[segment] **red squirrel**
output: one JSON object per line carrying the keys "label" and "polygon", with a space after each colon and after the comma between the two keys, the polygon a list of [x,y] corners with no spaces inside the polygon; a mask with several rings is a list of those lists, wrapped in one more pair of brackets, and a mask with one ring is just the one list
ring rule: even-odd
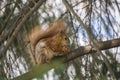
{"label": "red squirrel", "polygon": [[40,27],[35,27],[32,31],[30,35],[30,43],[32,47],[35,60],[35,62],[36,64],[49,63],[52,59],[54,56],[58,56],[62,54],[64,52],[70,51],[69,50],[68,46],[70,43],[69,39],[66,33],[66,27],[64,23],[65,22],[60,21],[56,21],[56,22],[50,24],[45,27],[46,26]]}

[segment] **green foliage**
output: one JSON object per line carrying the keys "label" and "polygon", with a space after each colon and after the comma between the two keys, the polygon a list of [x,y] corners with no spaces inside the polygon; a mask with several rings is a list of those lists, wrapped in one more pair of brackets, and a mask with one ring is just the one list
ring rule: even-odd
{"label": "green foliage", "polygon": [[0,80],[5,80],[7,79],[2,76],[0,76]]}
{"label": "green foliage", "polygon": [[47,64],[48,63],[40,65],[36,65],[28,72],[24,74],[13,79],[11,80],[30,80],[34,78],[41,78],[43,75],[44,74],[48,72],[49,70],[54,68],[58,74],[59,72],[60,74],[61,70],[62,72],[65,66],[65,64],[61,61],[63,60],[58,59],[60,60],[53,60],[51,63]]}

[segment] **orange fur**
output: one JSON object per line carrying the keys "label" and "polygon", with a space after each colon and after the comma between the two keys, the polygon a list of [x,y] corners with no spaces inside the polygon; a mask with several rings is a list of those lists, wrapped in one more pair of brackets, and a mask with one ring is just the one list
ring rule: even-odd
{"label": "orange fur", "polygon": [[56,56],[62,55],[63,51],[64,52],[70,51],[69,50],[68,46],[70,42],[69,43],[69,39],[66,34],[66,29],[65,25],[62,21],[58,21],[56,22],[48,25],[50,26],[44,31],[39,27],[34,28],[30,36],[30,40],[32,47],[34,51],[35,63],[39,64],[46,63],[46,62],[49,63],[55,55]]}
{"label": "orange fur", "polygon": [[42,28],[38,26],[33,29],[30,35],[30,41],[33,48],[34,48],[39,40],[42,39],[53,36],[62,31],[65,32],[66,28],[65,24],[61,21],[57,21],[48,25],[49,26],[47,30],[43,31],[45,30],[42,30]]}

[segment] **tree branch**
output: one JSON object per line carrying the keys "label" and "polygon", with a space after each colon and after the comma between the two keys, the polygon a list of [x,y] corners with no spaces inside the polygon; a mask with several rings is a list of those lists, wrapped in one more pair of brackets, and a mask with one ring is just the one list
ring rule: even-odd
{"label": "tree branch", "polygon": [[[84,24],[84,22],[82,20],[73,9],[70,4],[69,4],[67,0],[62,0],[68,10],[73,14],[76,19],[80,24],[86,31],[89,36],[89,38],[93,43],[94,48],[95,46],[96,52],[97,50],[99,54],[101,54],[101,55],[103,59],[103,60],[108,68],[108,69],[110,72],[110,73],[114,80],[116,80],[116,78],[114,74],[110,65],[106,59],[101,53],[100,50],[99,51],[99,46],[97,44],[98,42],[97,39],[95,39],[93,32],[92,32],[90,27],[88,25]],[[94,39],[94,40],[93,41],[93,39]],[[90,45],[90,47],[91,47],[91,46]],[[96,42],[97,42],[97,43],[96,43]]]}
{"label": "tree branch", "polygon": [[1,53],[0,51],[0,59],[2,56],[6,51],[12,42],[15,38],[15,37],[19,31],[22,27],[25,22],[34,12],[35,11],[47,0],[40,0],[35,4],[37,5],[34,5],[31,9],[24,17],[18,25],[17,27],[8,41],[5,47]]}
{"label": "tree branch", "polygon": [[[64,68],[64,64],[66,62],[70,61],[78,57],[92,53],[97,52],[97,49],[94,47],[90,45],[86,45],[88,46],[82,46],[77,49],[74,50],[69,53],[69,54],[62,56],[64,60],[64,63],[62,62],[61,57],[58,57],[61,59],[56,58],[58,59],[53,60],[51,64],[36,65],[28,72],[13,79],[14,80],[24,80],[22,79],[26,80],[29,80],[33,78],[38,77],[42,75],[49,70],[53,68],[55,68],[59,70],[61,67]],[[120,46],[120,38],[116,39],[106,41],[100,42],[97,44],[99,46],[99,50],[104,50]]]}
{"label": "tree branch", "polygon": [[100,42],[96,44],[98,47],[98,48],[97,48],[91,45],[83,46],[80,47],[70,52],[69,51],[69,55],[68,53],[64,58],[64,62],[67,62],[81,56],[86,55],[88,54],[97,52],[98,49],[100,50],[104,50],[116,47],[119,47],[120,45],[120,38],[115,39],[106,41],[104,41]]}

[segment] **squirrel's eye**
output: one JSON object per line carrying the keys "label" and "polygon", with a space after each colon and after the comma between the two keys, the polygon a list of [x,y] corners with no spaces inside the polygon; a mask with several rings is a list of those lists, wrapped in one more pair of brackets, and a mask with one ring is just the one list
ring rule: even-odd
{"label": "squirrel's eye", "polygon": [[63,38],[66,40],[67,40],[67,37]]}

